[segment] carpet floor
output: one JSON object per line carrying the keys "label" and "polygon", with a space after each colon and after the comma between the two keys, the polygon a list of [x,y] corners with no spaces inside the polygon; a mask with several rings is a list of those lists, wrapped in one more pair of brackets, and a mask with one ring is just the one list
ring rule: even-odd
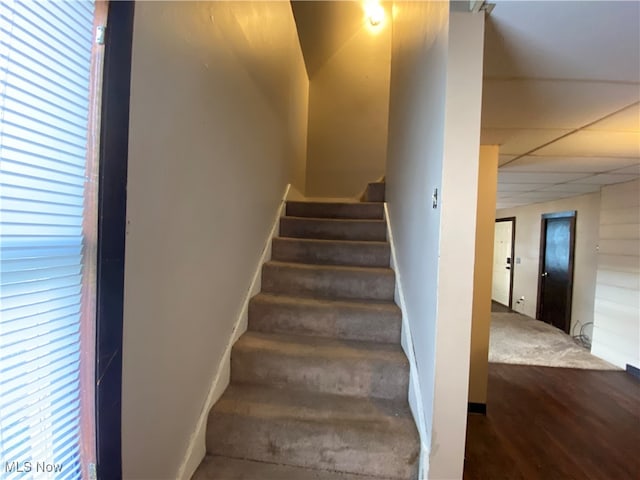
{"label": "carpet floor", "polygon": [[593,355],[586,349],[576,344],[571,337],[558,329],[538,320],[516,313],[506,313],[492,312],[492,317],[489,354],[489,362],[494,363],[546,366],[598,370],[619,370],[618,368]]}

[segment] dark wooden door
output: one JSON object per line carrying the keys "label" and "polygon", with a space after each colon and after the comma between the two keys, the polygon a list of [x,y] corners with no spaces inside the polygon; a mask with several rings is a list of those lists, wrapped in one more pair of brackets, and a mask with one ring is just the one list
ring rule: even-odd
{"label": "dark wooden door", "polygon": [[573,276],[573,267],[576,212],[563,212],[543,215],[542,220],[540,261],[540,275],[539,280],[537,318],[570,334],[570,328]]}

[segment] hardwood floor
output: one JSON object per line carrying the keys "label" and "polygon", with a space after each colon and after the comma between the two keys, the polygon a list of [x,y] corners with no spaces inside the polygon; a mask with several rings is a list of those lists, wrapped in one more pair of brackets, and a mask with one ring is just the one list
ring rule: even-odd
{"label": "hardwood floor", "polygon": [[487,416],[469,415],[468,420],[464,480],[537,480],[575,479],[580,480],[640,480],[640,382],[624,372],[583,370],[517,365],[489,364]]}

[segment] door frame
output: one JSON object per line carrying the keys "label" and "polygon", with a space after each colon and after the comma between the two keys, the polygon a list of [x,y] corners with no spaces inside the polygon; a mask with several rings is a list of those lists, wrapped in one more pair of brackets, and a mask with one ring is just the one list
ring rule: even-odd
{"label": "door frame", "polygon": [[549,219],[566,218],[570,220],[569,227],[569,244],[568,281],[567,308],[564,320],[565,327],[564,331],[570,335],[572,307],[573,280],[574,274],[575,244],[577,214],[577,210],[566,211],[541,214],[541,226],[537,293],[536,319],[541,320],[542,308],[542,299],[543,275],[545,261],[546,239],[546,227]]}
{"label": "door frame", "polygon": [[95,401],[97,474],[99,478],[118,480],[122,478],[121,417],[122,399],[122,364],[126,219],[126,198],[131,64],[133,35],[134,1],[109,1],[104,58],[99,153],[97,263]]}
{"label": "door frame", "polygon": [[[508,305],[509,309],[512,309],[513,303],[513,289],[514,281],[515,259],[515,250],[516,228],[516,216],[508,217],[497,218],[494,223],[503,222],[512,222],[511,243],[511,249],[510,256],[511,260],[510,271],[509,294],[508,299],[509,297]],[[494,240],[495,243],[495,237]]]}

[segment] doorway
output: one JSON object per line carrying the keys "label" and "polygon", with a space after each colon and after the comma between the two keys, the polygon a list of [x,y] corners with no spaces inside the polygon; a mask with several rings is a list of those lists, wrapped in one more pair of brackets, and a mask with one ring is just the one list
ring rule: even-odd
{"label": "doorway", "polygon": [[494,253],[492,275],[492,300],[510,309],[512,308],[512,292],[513,286],[514,262],[515,229],[516,219],[515,217],[504,218],[496,219],[494,237]]}
{"label": "doorway", "polygon": [[576,211],[543,214],[541,221],[541,237],[537,309],[536,318],[552,325],[570,335],[574,258],[576,215]]}

